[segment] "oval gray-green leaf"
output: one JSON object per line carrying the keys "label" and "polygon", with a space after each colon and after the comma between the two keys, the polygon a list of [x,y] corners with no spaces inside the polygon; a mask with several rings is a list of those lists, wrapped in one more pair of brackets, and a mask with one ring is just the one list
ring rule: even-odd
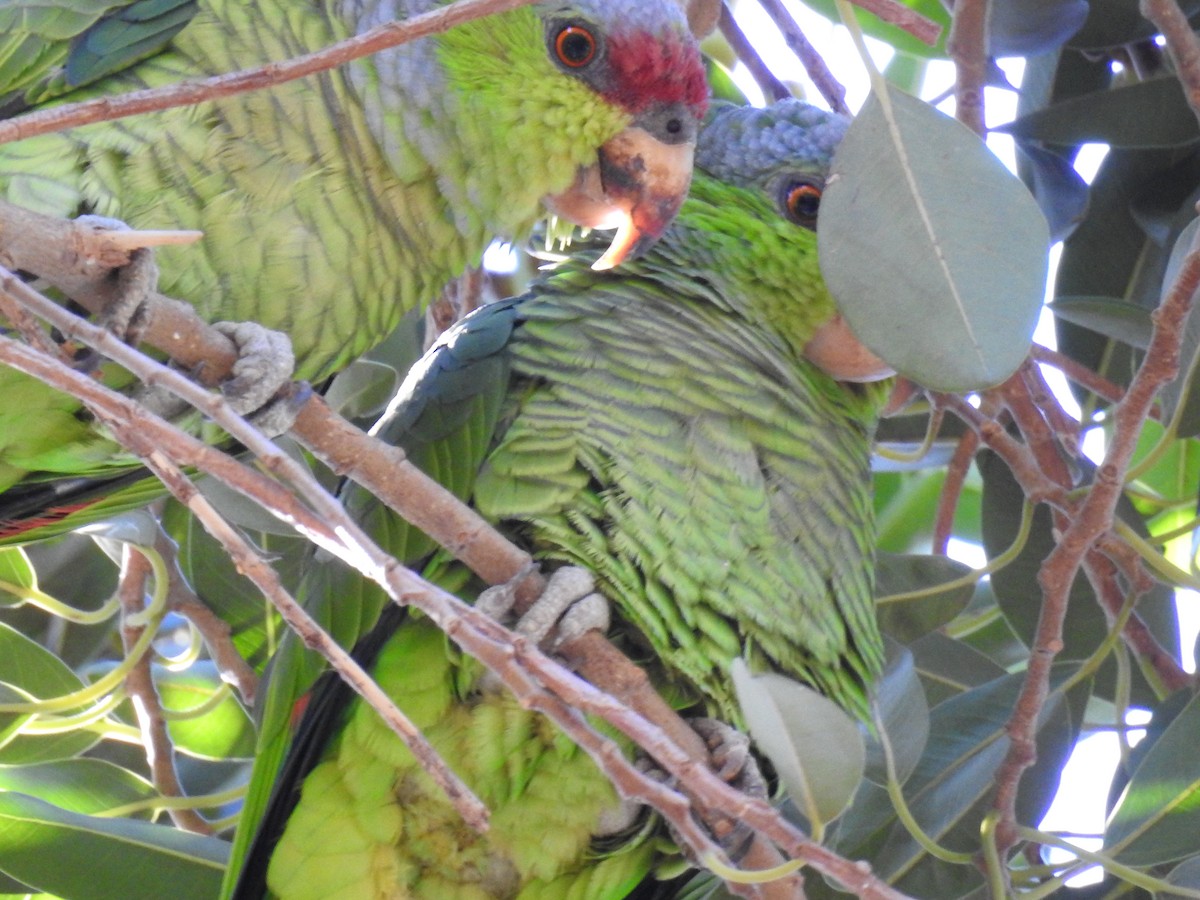
{"label": "oval gray-green leaf", "polygon": [[[1176,866],[1166,878],[1166,882],[1174,887],[1185,888],[1193,891],[1200,890],[1200,856],[1193,856]],[[1154,892],[1154,900],[1174,900],[1183,896],[1182,892],[1168,890]]]}
{"label": "oval gray-green leaf", "polygon": [[[0,682],[14,686],[22,693],[21,698],[5,697],[6,702],[21,702],[29,696],[44,700],[81,690],[84,685],[75,673],[45,648],[4,623],[0,623]],[[56,734],[17,734],[0,746],[0,764],[20,764],[58,759],[74,756],[94,745],[100,738],[90,732],[76,731]],[[23,717],[11,717],[7,715],[0,717],[0,731],[17,731]]]}
{"label": "oval gray-green leaf", "polygon": [[1188,104],[1178,78],[1168,74],[1150,80],[1133,82],[1117,88],[1089,93],[1067,99],[1000,126],[994,130],[1059,145],[1074,146],[1089,142],[1107,143],[1112,146],[1136,148],[1181,146],[1200,140],[1200,127]]}
{"label": "oval gray-green leaf", "polygon": [[[6,583],[21,588],[37,587],[36,573],[22,547],[12,547],[0,550],[0,583]],[[0,588],[0,606],[18,605],[22,601],[20,596]]]}
{"label": "oval gray-green leaf", "polygon": [[384,363],[360,358],[336,376],[325,395],[325,402],[346,419],[376,417],[384,410],[399,384],[400,375],[394,367]]}
{"label": "oval gray-green leaf", "polygon": [[230,845],[217,838],[192,834],[170,827],[127,819],[103,819],[69,812],[35,798],[11,792],[0,794],[0,870],[23,883],[61,897],[85,897],[89,900],[125,900],[132,897],[170,897],[182,900],[210,900],[218,893]]}
{"label": "oval gray-green leaf", "polygon": [[1149,343],[1153,326],[1148,310],[1127,301],[1106,297],[1059,297],[1048,306],[1057,318],[1089,329],[1105,336],[1122,342],[1144,351]]}
{"label": "oval gray-green leaf", "polygon": [[831,176],[822,199],[819,227],[820,267],[845,319],[862,342],[901,374],[935,390],[962,392],[986,388],[1005,380],[1025,358],[1043,300],[1048,262],[1049,227],[1031,195],[970,130],[922,102],[889,86],[883,100],[874,92],[852,124],[833,159]]}
{"label": "oval gray-green leaf", "polygon": [[1138,765],[1120,797],[1105,829],[1104,851],[1120,863],[1135,866],[1146,866],[1179,860],[1196,852],[1196,836],[1200,829],[1200,757],[1196,753],[1196,736],[1200,731],[1200,697],[1194,697],[1167,728]]}
{"label": "oval gray-green leaf", "polygon": [[[901,554],[879,553],[876,564],[876,584],[877,610],[880,626],[884,632],[899,641],[907,643],[933,631],[953,619],[970,602],[975,586],[974,580],[944,588],[940,587],[970,575],[972,568],[948,557],[928,554]],[[921,596],[904,596],[920,592]]]}
{"label": "oval gray-green leaf", "polygon": [[737,696],[751,735],[760,749],[771,761],[784,784],[792,801],[815,828],[831,822],[847,807],[862,780],[865,763],[865,746],[859,726],[837,705],[807,686],[778,674],[751,675],[743,660],[737,658],[731,668]]}
{"label": "oval gray-green leaf", "polygon": [[[930,723],[929,706],[917,672],[912,652],[894,641],[887,640],[887,666],[874,687],[874,701],[877,712],[876,726],[887,736],[898,781],[903,784],[918,763],[928,739]],[[887,765],[881,741],[874,737],[868,740],[865,778],[881,786],[887,783]]]}
{"label": "oval gray-green leaf", "polygon": [[186,670],[176,672],[156,666],[154,670],[155,681],[165,708],[178,713],[196,709],[210,701],[217,691],[224,691],[224,697],[203,715],[169,717],[167,725],[176,749],[207,759],[225,759],[231,757],[253,757],[255,743],[254,728],[245,710],[221,680],[213,664],[207,660],[195,664]]}
{"label": "oval gray-green leaf", "polygon": [[138,775],[105,760],[86,758],[77,758],[23,766],[0,766],[0,791],[17,793],[32,796],[71,812],[94,814],[156,796],[157,792],[150,782]]}

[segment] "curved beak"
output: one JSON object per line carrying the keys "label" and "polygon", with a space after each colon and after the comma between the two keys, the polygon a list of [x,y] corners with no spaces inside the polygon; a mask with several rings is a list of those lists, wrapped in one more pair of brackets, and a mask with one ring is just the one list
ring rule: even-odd
{"label": "curved beak", "polygon": [[648,249],[670,225],[686,197],[691,177],[694,145],[692,141],[665,143],[641,127],[631,126],[600,147],[598,163],[580,170],[574,183],[565,192],[546,198],[546,205],[554,212],[582,226],[599,229],[616,228],[617,232],[606,252],[591,267],[597,270],[610,269]]}

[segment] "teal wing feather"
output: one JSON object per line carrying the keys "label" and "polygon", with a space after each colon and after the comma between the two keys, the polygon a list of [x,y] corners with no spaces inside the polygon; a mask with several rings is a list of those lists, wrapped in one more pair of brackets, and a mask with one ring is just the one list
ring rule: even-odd
{"label": "teal wing feather", "polygon": [[160,51],[192,20],[198,9],[197,0],[137,0],[110,12],[92,24],[72,40],[64,68],[66,84],[71,87],[82,86],[132,65]]}
{"label": "teal wing feather", "polygon": [[197,7],[194,0],[13,0],[0,5],[0,115],[15,113],[28,106],[132,64],[160,50],[190,19]]}

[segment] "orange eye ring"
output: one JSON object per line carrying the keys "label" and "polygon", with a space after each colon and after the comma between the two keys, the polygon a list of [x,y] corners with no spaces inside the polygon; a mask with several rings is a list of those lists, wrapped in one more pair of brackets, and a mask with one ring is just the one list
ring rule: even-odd
{"label": "orange eye ring", "polygon": [[555,38],[554,47],[557,58],[563,65],[572,68],[582,68],[592,61],[596,55],[597,45],[596,39],[588,29],[577,25],[570,25],[561,29]]}
{"label": "orange eye ring", "polygon": [[784,192],[783,203],[786,214],[794,222],[808,228],[815,227],[822,191],[820,186],[807,181],[798,181],[790,184]]}

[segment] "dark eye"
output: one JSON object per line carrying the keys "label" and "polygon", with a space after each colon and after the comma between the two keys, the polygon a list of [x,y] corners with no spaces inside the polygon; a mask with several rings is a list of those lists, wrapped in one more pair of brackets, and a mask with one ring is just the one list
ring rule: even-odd
{"label": "dark eye", "polygon": [[785,182],[781,194],[781,201],[784,213],[792,221],[806,228],[815,229],[822,191],[821,183],[808,179],[797,178]]}
{"label": "dark eye", "polygon": [[588,29],[577,25],[569,25],[561,29],[557,34],[554,40],[554,50],[559,61],[565,66],[572,68],[580,68],[587,65],[595,57],[597,46],[596,39]]}

